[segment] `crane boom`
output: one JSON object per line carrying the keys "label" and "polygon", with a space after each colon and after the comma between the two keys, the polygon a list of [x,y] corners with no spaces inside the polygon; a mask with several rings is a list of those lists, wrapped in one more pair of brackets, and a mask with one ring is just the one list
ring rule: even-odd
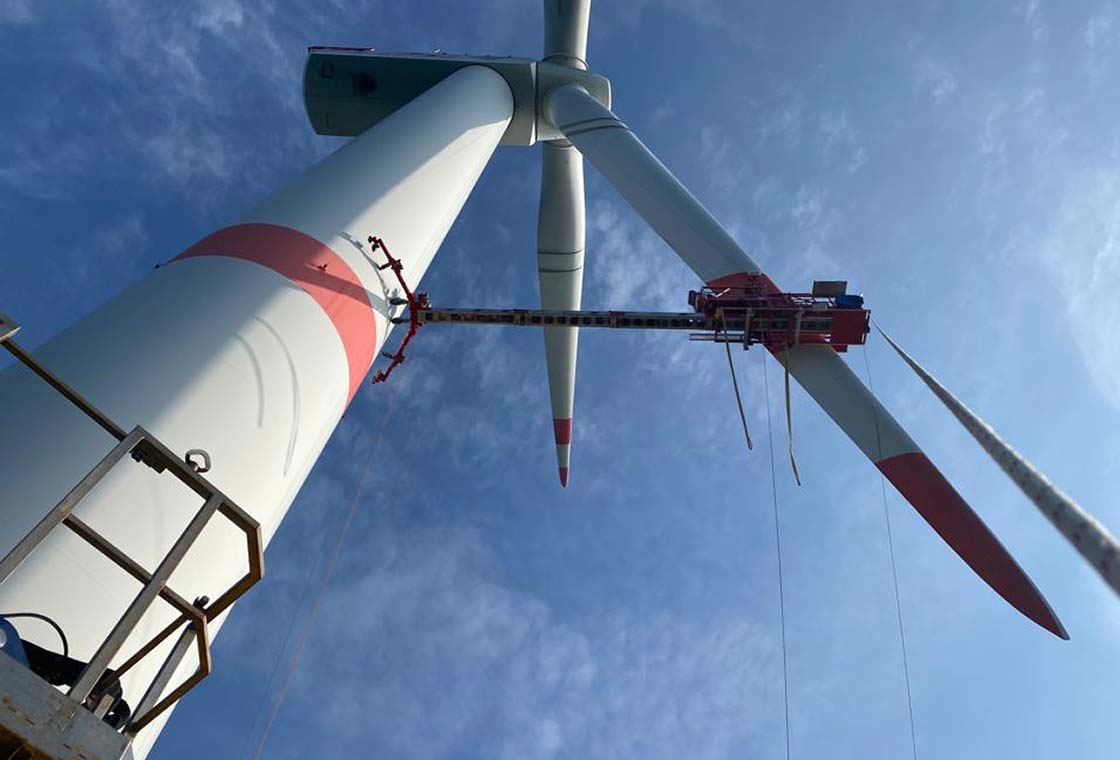
{"label": "crane boom", "polygon": [[827,344],[839,351],[865,343],[870,313],[864,309],[862,297],[843,294],[766,293],[749,287],[715,289],[705,288],[689,293],[688,301],[694,310],[690,312],[656,312],[621,310],[585,310],[450,308],[432,306],[423,293],[409,300],[410,317],[395,319],[400,323],[415,321],[420,324],[465,324],[534,327],[562,326],[588,328],[692,331],[692,340],[757,344],[779,348],[808,343]]}

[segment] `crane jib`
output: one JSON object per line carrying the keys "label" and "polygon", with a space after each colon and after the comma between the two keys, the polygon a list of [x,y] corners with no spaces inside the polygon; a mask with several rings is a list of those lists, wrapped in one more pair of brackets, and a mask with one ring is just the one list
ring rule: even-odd
{"label": "crane jib", "polygon": [[461,324],[536,327],[674,330],[693,331],[692,340],[757,344],[778,349],[805,344],[826,344],[841,352],[851,345],[863,345],[868,332],[870,315],[860,296],[842,294],[825,296],[801,293],[771,293],[749,287],[732,287],[715,290],[708,288],[690,292],[689,297],[693,312],[650,312],[619,310],[577,310],[446,308],[417,304],[407,321],[414,319],[420,324]]}

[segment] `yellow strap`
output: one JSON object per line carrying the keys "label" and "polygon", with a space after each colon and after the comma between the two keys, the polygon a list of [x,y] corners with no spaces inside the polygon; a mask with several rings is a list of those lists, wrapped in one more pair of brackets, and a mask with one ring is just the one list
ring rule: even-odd
{"label": "yellow strap", "polygon": [[793,444],[790,381],[789,363],[790,357],[788,349],[783,355],[782,363],[785,370],[784,380],[785,388],[785,405],[787,421],[788,445],[789,457],[796,483],[800,486],[801,484],[799,473],[794,454]]}
{"label": "yellow strap", "polygon": [[753,450],[753,444],[749,433],[747,421],[741,398],[738,384],[731,354],[728,330],[724,326],[725,342],[725,347],[733,384],[734,391],[745,436],[748,450]]}

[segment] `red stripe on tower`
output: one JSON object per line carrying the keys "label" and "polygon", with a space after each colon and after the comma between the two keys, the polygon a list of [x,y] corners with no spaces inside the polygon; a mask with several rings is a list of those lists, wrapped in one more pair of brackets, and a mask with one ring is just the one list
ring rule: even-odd
{"label": "red stripe on tower", "polygon": [[349,387],[348,402],[355,395],[372,363],[376,349],[377,329],[374,312],[366,290],[354,270],[332,249],[302,232],[279,225],[253,223],[230,226],[211,234],[182,253],[175,260],[205,256],[221,256],[249,261],[266,267],[296,283],[319,304],[333,324],[343,344],[349,367]]}
{"label": "red stripe on tower", "polygon": [[1033,583],[983,522],[922,452],[899,454],[875,464],[926,521],[987,584],[1014,607],[1036,623],[1063,639],[1069,638],[1063,626]]}

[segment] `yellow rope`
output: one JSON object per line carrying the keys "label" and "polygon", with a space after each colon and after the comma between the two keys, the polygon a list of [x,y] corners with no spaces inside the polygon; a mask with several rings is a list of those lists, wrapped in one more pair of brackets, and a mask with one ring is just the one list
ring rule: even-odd
{"label": "yellow rope", "polygon": [[779,360],[783,363],[784,371],[785,407],[787,422],[788,446],[789,457],[794,477],[798,486],[802,486],[794,454],[792,426],[791,396],[790,387],[789,354],[788,349]]}
{"label": "yellow rope", "polygon": [[742,402],[738,383],[731,353],[729,335],[726,326],[724,326],[724,334],[725,338],[724,342],[734,391],[740,417],[746,440],[748,450],[753,450],[753,444],[749,433],[747,420]]}

